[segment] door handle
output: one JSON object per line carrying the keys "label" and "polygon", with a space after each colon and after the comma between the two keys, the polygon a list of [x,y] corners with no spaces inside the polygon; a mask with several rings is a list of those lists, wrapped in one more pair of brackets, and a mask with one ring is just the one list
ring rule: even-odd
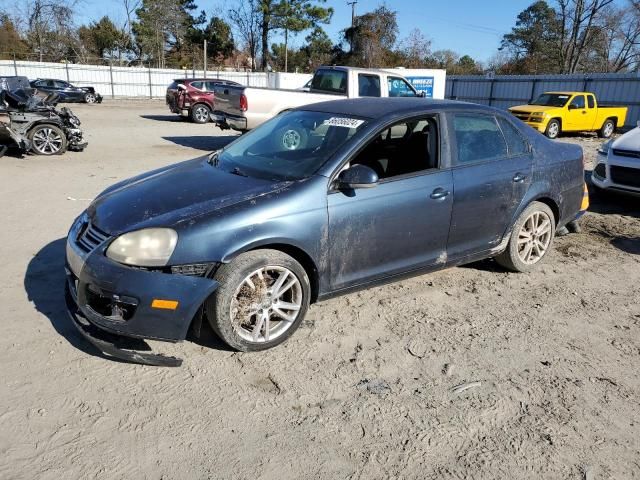
{"label": "door handle", "polygon": [[430,197],[435,200],[441,200],[447,197],[450,193],[450,192],[442,188],[437,188],[431,193]]}
{"label": "door handle", "polygon": [[513,182],[518,183],[523,183],[527,176],[520,173],[516,173],[516,174],[513,178]]}
{"label": "door handle", "polygon": [[587,112],[586,111],[582,111],[582,114],[586,114]]}

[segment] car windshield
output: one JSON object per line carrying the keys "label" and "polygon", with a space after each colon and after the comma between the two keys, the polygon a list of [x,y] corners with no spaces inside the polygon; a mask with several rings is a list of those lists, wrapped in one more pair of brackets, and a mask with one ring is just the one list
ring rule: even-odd
{"label": "car windshield", "polygon": [[563,94],[554,94],[546,93],[539,96],[531,105],[547,106],[558,107],[564,107],[569,99],[571,95]]}
{"label": "car windshield", "polygon": [[291,111],[280,115],[268,121],[232,143],[218,154],[213,154],[211,163],[219,168],[234,174],[276,181],[304,179],[312,175],[367,122],[363,119],[340,114],[306,111]]}

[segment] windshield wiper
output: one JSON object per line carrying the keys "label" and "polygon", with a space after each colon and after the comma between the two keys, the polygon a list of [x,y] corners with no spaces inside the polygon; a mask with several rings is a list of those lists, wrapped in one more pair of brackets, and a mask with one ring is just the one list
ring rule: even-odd
{"label": "windshield wiper", "polygon": [[221,153],[221,149],[216,151],[212,152],[208,157],[207,163],[215,167],[217,167],[219,162],[219,154]]}

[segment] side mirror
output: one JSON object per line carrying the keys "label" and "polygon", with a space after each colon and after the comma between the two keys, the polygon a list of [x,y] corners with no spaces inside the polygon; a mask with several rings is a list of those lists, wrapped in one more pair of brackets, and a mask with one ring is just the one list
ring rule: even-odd
{"label": "side mirror", "polygon": [[178,84],[177,87],[178,90],[186,90],[186,86],[182,84]]}
{"label": "side mirror", "polygon": [[577,106],[573,104],[569,104],[568,109],[571,110],[577,109]]}
{"label": "side mirror", "polygon": [[351,189],[372,188],[378,186],[379,178],[376,172],[371,168],[364,165],[357,164],[340,173],[337,180],[337,186],[341,189]]}
{"label": "side mirror", "polygon": [[423,91],[419,91],[418,93],[418,97],[423,98],[425,98],[426,97],[426,93]]}

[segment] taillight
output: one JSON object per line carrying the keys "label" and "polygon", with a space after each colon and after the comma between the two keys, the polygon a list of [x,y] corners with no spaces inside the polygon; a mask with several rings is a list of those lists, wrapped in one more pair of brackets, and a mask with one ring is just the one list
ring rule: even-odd
{"label": "taillight", "polygon": [[248,109],[248,103],[246,95],[243,92],[240,97],[240,109],[242,112],[246,112]]}

